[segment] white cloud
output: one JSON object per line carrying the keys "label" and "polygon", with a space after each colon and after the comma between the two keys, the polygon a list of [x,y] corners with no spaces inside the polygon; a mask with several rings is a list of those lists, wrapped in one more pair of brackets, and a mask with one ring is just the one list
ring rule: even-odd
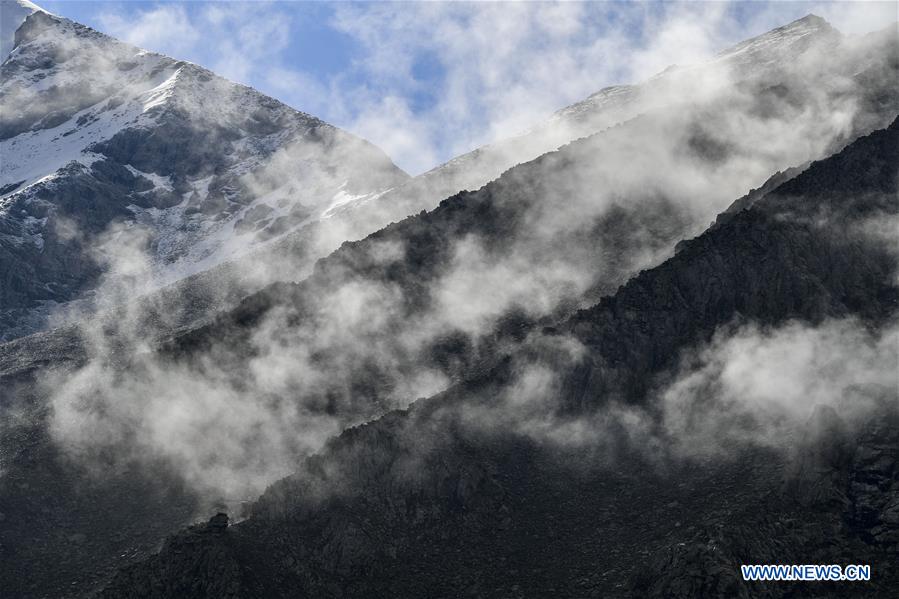
{"label": "white cloud", "polygon": [[204,57],[203,65],[228,78],[244,83],[251,83],[256,71],[280,60],[279,54],[286,48],[289,42],[292,22],[290,14],[267,3],[209,3],[197,11],[188,11],[180,4],[164,4],[129,15],[107,9],[99,14],[98,19],[104,31],[118,38],[143,48],[182,58]]}
{"label": "white cloud", "polygon": [[676,378],[660,395],[665,430],[685,455],[724,454],[747,444],[786,448],[789,444],[789,431],[808,420],[817,406],[828,406],[849,421],[874,407],[877,397],[896,403],[897,327],[886,327],[878,334],[851,320],[825,322],[817,327],[795,323],[770,331],[751,325],[730,334],[719,333],[714,340],[685,363]]}
{"label": "white cloud", "polygon": [[[882,29],[891,24],[895,26],[899,18],[899,11],[895,2],[887,1],[852,1],[848,2],[819,2],[806,4],[798,3],[808,12],[823,17],[844,34],[856,35]],[[773,13],[777,8],[776,3],[768,8]],[[768,19],[775,18],[775,15],[769,15]]]}
{"label": "white cloud", "polygon": [[137,18],[127,18],[120,13],[102,12],[99,17],[100,22],[105,31],[122,40],[137,46],[164,52],[176,56],[190,52],[200,36],[200,32],[191,22],[183,6],[169,4],[158,6],[150,10],[138,13]]}

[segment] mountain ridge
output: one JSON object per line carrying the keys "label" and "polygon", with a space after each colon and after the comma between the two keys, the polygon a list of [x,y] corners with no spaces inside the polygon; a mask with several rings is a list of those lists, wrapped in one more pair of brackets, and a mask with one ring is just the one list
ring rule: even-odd
{"label": "mountain ridge", "polygon": [[[896,575],[887,567],[897,551],[895,522],[889,518],[890,496],[895,501],[897,452],[889,449],[899,414],[895,388],[883,389],[880,406],[855,418],[820,409],[791,435],[800,450],[795,458],[768,449],[744,449],[724,461],[663,462],[675,475],[657,474],[651,462],[623,436],[616,450],[614,426],[602,432],[596,465],[577,443],[570,451],[515,430],[515,421],[492,422],[489,410],[522,372],[507,362],[444,393],[346,432],[301,466],[299,473],[272,485],[256,504],[249,519],[218,531],[202,524],[172,537],[158,555],[120,573],[101,597],[292,596],[299,592],[328,596],[364,593],[370,596],[456,596],[460,593],[499,596],[582,596],[586,593],[617,596],[748,596],[759,589],[737,578],[738,565],[752,559],[827,562],[860,555],[883,573],[865,592],[888,597]],[[796,319],[813,324],[851,314],[880,323],[896,317],[899,295],[892,279],[897,257],[875,241],[841,241],[847,223],[863,223],[869,214],[896,215],[899,117],[887,128],[854,141],[842,153],[812,164],[802,178],[781,185],[761,201],[698,238],[669,261],[629,282],[613,297],[571,318],[572,331],[590,348],[586,357],[629,342],[641,357],[624,370],[643,377],[669,368],[641,330],[643,320],[698,318],[704,322],[690,331],[709,333],[740,314],[774,327]],[[539,418],[565,413],[566,402],[588,412],[614,399],[616,386],[625,391],[631,383],[615,375],[616,363],[609,360],[604,379],[575,369]],[[798,584],[762,587],[773,596],[841,596],[842,588]],[[723,289],[704,285],[718,273],[753,290],[745,299],[715,306]],[[821,201],[839,210],[823,222],[811,222]],[[814,431],[848,427],[846,445]],[[603,328],[602,316],[613,312],[626,331]],[[585,389],[602,403],[584,404],[568,394]],[[214,575],[203,575],[198,567],[209,560],[221,565]],[[648,502],[661,514],[640,526]],[[595,342],[581,326],[588,323],[603,337]],[[874,478],[885,497],[860,482]],[[539,351],[522,362],[554,358]],[[869,301],[846,301],[846,289]],[[865,517],[853,516],[854,505],[865,505]],[[695,342],[680,338],[674,344],[684,350]],[[603,552],[609,537],[620,551]],[[633,497],[643,498],[638,510],[628,506]],[[670,331],[660,329],[659,338],[672,339]],[[638,535],[638,542],[627,541],[622,534]],[[778,256],[778,261],[759,260],[762,255]],[[640,573],[633,563],[651,564]],[[634,315],[614,308],[618,301]],[[796,471],[794,459],[808,461]],[[844,184],[830,191],[829,180]]]}

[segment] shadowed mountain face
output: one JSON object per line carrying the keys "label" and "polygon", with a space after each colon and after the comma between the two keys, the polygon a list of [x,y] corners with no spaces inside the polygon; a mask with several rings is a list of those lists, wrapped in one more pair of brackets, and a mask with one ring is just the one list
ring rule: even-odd
{"label": "shadowed mountain face", "polygon": [[[894,376],[897,260],[894,247],[877,234],[877,224],[896,222],[899,155],[899,120],[888,128],[862,138],[686,244],[673,258],[624,285],[617,293],[555,327],[533,333],[522,348],[442,394],[342,434],[292,476],[272,486],[253,507],[250,519],[227,528],[201,524],[170,539],[160,554],[118,575],[103,597],[474,596],[802,596],[846,596],[846,583],[745,584],[738,575],[740,563],[868,563],[877,574],[864,593],[887,597],[895,589],[898,530],[893,512],[897,500],[899,399]],[[783,443],[734,442],[725,454],[702,454],[695,445],[703,439],[669,425],[665,397],[702,369],[683,371],[693,347],[712,346],[726,354],[727,343],[715,338],[733,328],[755,327],[772,340],[785,326],[820,332],[848,319],[873,337],[883,336],[890,376],[835,390],[836,404],[815,406],[823,397],[806,397],[799,419],[782,427]],[[561,374],[548,384],[534,384],[532,373],[545,368]],[[565,356],[560,340],[578,341],[580,350]],[[558,428],[557,435],[533,425],[532,417]],[[738,414],[762,426],[764,412]],[[695,454],[678,453],[676,443],[694,444]],[[842,350],[849,350],[850,335],[842,334]],[[753,432],[753,422],[743,422],[740,431]],[[711,379],[706,393],[716,395]]]}

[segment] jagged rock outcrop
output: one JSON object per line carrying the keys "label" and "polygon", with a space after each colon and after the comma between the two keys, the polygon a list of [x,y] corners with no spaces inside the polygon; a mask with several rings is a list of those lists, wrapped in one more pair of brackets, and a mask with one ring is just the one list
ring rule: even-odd
{"label": "jagged rock outcrop", "polygon": [[192,526],[183,534],[169,540],[163,548],[167,553],[185,558],[169,560],[157,579],[149,582],[144,589],[134,589],[133,597],[149,594],[168,597],[197,596],[219,597],[223,599],[237,599],[241,597],[240,566],[234,556],[227,528],[228,518],[226,514],[218,514],[205,523]]}

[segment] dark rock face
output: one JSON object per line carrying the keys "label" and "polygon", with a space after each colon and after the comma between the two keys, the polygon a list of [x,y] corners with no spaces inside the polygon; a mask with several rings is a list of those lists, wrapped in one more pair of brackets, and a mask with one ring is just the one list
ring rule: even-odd
{"label": "dark rock face", "polygon": [[207,526],[213,533],[223,533],[228,528],[229,518],[226,513],[219,512],[208,521]]}
{"label": "dark rock face", "polygon": [[[196,500],[189,491],[173,480],[165,464],[148,465],[135,463],[108,468],[102,473],[88,472],[52,444],[41,426],[13,428],[5,425],[0,428],[0,445],[4,453],[2,482],[0,486],[0,556],[4,564],[0,571],[5,597],[71,596],[96,590],[117,568],[141,559],[159,548],[159,538],[174,526],[183,526],[190,522],[197,510]],[[92,506],[92,510],[71,510],[71,497]],[[28,414],[29,405],[4,405],[4,409]]]}
{"label": "dark rock face", "polygon": [[809,507],[834,507],[844,511],[848,506],[845,490],[845,483],[852,451],[852,441],[847,425],[830,406],[817,406],[807,427],[806,437],[799,442],[800,454],[794,459],[794,471],[789,474],[786,491],[802,505]]}
{"label": "dark rock face", "polygon": [[885,552],[895,555],[899,550],[899,484],[899,460],[896,455],[899,451],[899,426],[894,418],[871,423],[864,433],[862,440],[850,455],[849,484],[846,493],[849,504],[847,516],[848,521],[857,529],[864,540],[882,548]]}
{"label": "dark rock face", "polygon": [[[593,356],[577,373],[565,396],[578,405],[590,405],[593,396],[621,393],[626,401],[643,396],[648,386],[647,374],[668,366],[679,348],[707,340],[716,327],[737,319],[772,324],[794,318],[817,322],[829,317],[856,315],[882,323],[895,311],[899,301],[891,276],[895,268],[895,255],[881,243],[858,236],[848,237],[835,225],[823,227],[814,221],[821,217],[829,222],[864,223],[871,219],[885,219],[896,213],[895,191],[898,156],[895,120],[889,130],[878,132],[823,161],[776,189],[753,208],[734,215],[725,224],[681,245],[680,253],[657,269],[640,274],[614,295],[573,317],[568,329],[594,351]],[[769,290],[774,285],[781,291],[775,296]]]}
{"label": "dark rock face", "polygon": [[21,222],[42,223],[39,245],[29,243],[0,243],[0,275],[5,283],[0,291],[0,305],[4,306],[3,318],[10,327],[37,302],[66,302],[93,284],[102,271],[102,264],[94,253],[93,238],[98,235],[112,222],[125,219],[133,215],[128,207],[165,208],[181,201],[173,194],[153,191],[153,185],[145,178],[133,174],[119,163],[102,159],[89,167],[73,163],[61,170],[60,175],[66,182],[41,185],[30,193],[14,198],[7,213],[0,215],[0,233],[19,238],[27,236],[30,231]]}
{"label": "dark rock face", "polygon": [[[824,408],[795,433],[797,454],[747,448],[722,461],[650,461],[642,448],[623,443],[612,456],[547,446],[503,427],[472,428],[466,414],[492,402],[516,379],[510,360],[503,360],[444,393],[342,434],[295,475],[272,486],[255,505],[252,518],[227,529],[234,544],[225,560],[237,560],[242,571],[240,597],[339,596],[399,597],[442,596],[544,597],[625,596],[678,597],[707,596],[892,596],[896,587],[896,432],[899,428],[898,388],[882,389],[880,403],[852,426]],[[845,233],[870,218],[896,217],[898,119],[889,128],[862,138],[688,244],[670,261],[637,277],[615,294],[552,330],[569,330],[586,344],[588,353],[557,399],[562,412],[590,413],[617,397],[633,403],[647,402],[651,379],[672,366],[673,357],[734,319],[771,325],[798,320],[814,325],[825,318],[853,316],[877,330],[896,314],[895,257],[864,236],[849,239]],[[204,551],[195,551],[193,561],[182,553],[163,550],[157,557],[122,572],[104,592],[103,597],[166,597],[161,588],[183,588],[194,565],[206,559]],[[869,563],[876,577],[862,588],[840,583],[746,583],[738,576],[740,563]],[[198,587],[188,597],[211,597]]]}
{"label": "dark rock face", "polygon": [[[644,574],[635,578],[636,589],[655,596],[691,596],[690,591],[700,591],[698,585],[727,583],[733,592],[711,592],[708,596],[856,596],[890,596],[898,581],[892,563],[897,555],[895,545],[881,544],[870,535],[869,525],[856,519],[851,497],[857,480],[871,475],[870,464],[853,456],[862,455],[879,463],[880,472],[874,475],[880,482],[875,501],[878,506],[871,512],[878,521],[889,520],[889,504],[896,501],[895,475],[890,473],[895,464],[895,431],[899,422],[894,389],[888,403],[852,433],[835,439],[819,435],[834,427],[843,428],[846,424],[834,421],[834,415],[815,415],[802,434],[815,439],[812,443],[798,443],[804,455],[797,461],[786,464],[783,492],[771,495],[761,508],[765,513],[742,514],[734,525],[730,522],[719,524],[716,531],[706,530],[684,546],[674,546]],[[736,580],[740,565],[756,563],[869,563],[880,572],[863,588],[845,587],[843,583],[746,583]],[[884,523],[874,527],[882,534],[895,534],[896,525]],[[768,489],[776,490],[776,481],[771,480]]]}
{"label": "dark rock face", "polygon": [[165,546],[166,553],[183,556],[182,560],[171,560],[162,565],[164,570],[157,579],[138,583],[146,586],[133,589],[133,596],[189,597],[193,596],[218,597],[225,599],[236,599],[241,597],[241,572],[239,563],[232,556],[233,542],[227,530],[227,514],[218,514],[207,523],[192,526],[183,534],[168,541]]}

